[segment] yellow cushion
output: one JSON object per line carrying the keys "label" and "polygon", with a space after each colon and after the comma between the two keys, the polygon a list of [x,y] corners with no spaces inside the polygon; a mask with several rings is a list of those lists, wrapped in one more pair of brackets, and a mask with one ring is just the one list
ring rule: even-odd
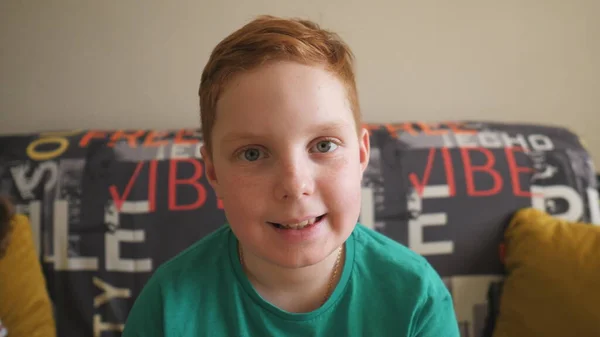
{"label": "yellow cushion", "polygon": [[13,227],[5,256],[0,259],[0,319],[8,331],[8,336],[47,337],[52,337],[56,336],[52,307],[46,288],[46,284],[33,242],[32,231],[27,218],[21,215],[15,215],[13,222]]}
{"label": "yellow cushion", "polygon": [[542,336],[546,337],[585,336],[600,336],[600,227],[587,224],[562,221],[536,209],[523,209],[514,216],[505,234],[505,265],[507,272],[494,337],[525,337]]}

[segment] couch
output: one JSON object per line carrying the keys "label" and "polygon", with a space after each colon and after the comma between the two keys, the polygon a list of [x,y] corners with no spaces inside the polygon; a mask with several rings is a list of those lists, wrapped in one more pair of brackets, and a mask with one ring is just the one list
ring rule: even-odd
{"label": "couch", "polygon": [[[201,132],[196,129],[176,130],[85,130],[0,136],[0,193],[15,197],[18,212],[28,216],[56,314],[58,337],[86,336],[118,337],[134,300],[154,270],[162,263],[225,222],[221,208],[205,178],[199,148],[202,142]],[[600,206],[594,165],[578,136],[565,128],[555,126],[477,121],[460,122],[368,124],[372,145],[371,160],[363,181],[363,201],[360,222],[410,247],[427,258],[442,277],[452,294],[462,337],[488,336],[493,326],[505,271],[499,253],[504,231],[511,217],[517,210],[527,207],[537,208],[562,219],[600,224]]]}

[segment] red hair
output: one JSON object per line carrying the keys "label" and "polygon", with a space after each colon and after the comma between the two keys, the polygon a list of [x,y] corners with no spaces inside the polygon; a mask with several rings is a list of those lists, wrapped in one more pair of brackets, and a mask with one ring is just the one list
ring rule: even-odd
{"label": "red hair", "polygon": [[215,47],[202,73],[199,91],[201,123],[204,143],[209,153],[212,153],[211,137],[213,126],[216,120],[216,107],[220,96],[229,80],[236,74],[257,68],[268,62],[284,60],[309,65],[322,66],[336,76],[345,85],[348,101],[352,110],[358,131],[361,125],[361,116],[354,72],[354,55],[346,43],[335,33],[322,29],[315,23],[311,21],[298,19],[285,19],[272,16],[260,16],[242,27],[228,36]]}

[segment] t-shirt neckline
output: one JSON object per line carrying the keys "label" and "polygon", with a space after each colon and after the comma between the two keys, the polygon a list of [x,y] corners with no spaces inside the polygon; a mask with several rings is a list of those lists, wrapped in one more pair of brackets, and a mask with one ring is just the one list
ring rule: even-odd
{"label": "t-shirt neckline", "polygon": [[285,320],[301,321],[314,319],[334,306],[343,294],[350,277],[354,263],[355,253],[354,230],[345,243],[345,257],[342,274],[335,288],[331,295],[323,305],[313,311],[305,313],[294,313],[283,310],[275,306],[262,298],[255,289],[242,269],[238,253],[238,246],[239,242],[231,230],[229,232],[229,238],[228,243],[230,262],[236,277],[238,281],[244,290],[245,294],[249,296],[254,303],[271,313]]}

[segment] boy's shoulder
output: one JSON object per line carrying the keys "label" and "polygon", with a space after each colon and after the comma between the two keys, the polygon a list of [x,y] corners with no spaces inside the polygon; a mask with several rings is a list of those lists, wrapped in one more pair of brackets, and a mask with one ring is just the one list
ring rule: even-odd
{"label": "boy's shoulder", "polygon": [[389,326],[394,326],[404,317],[410,317],[409,330],[414,332],[409,335],[430,336],[459,336],[453,305],[452,297],[450,291],[438,273],[427,259],[404,245],[374,230],[359,225],[355,231],[355,263],[353,274],[357,289],[367,289],[361,306],[376,309],[385,306],[387,311],[396,313],[396,321],[391,322]]}
{"label": "boy's shoulder", "polygon": [[426,259],[400,242],[396,241],[382,233],[359,224],[358,224],[355,231],[355,241],[357,253],[372,261],[369,262],[388,264],[399,264],[403,266],[419,268],[428,263]]}
{"label": "boy's shoulder", "polygon": [[[437,272],[431,265],[426,258],[400,243],[379,232],[363,226],[359,224],[355,231],[355,245],[356,263],[368,270],[370,279],[381,284],[388,282],[391,284],[405,286],[414,290],[420,289],[424,292],[445,292],[446,288]],[[404,282],[397,282],[400,280]]]}
{"label": "boy's shoulder", "polygon": [[189,276],[193,274],[202,274],[207,275],[209,270],[222,268],[224,261],[229,258],[228,251],[230,237],[232,233],[229,225],[224,225],[200,239],[176,255],[159,266],[154,273],[153,277],[163,281],[166,279],[175,279],[179,276]]}

